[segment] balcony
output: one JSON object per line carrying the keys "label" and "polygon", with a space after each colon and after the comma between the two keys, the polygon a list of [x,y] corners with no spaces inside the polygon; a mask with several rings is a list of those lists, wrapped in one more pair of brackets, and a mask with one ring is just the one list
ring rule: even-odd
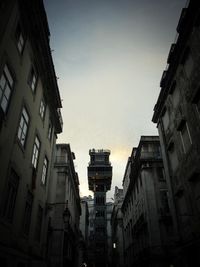
{"label": "balcony", "polygon": [[95,160],[97,161],[92,161],[88,162],[88,165],[91,166],[91,165],[94,166],[111,166],[111,162],[109,161],[99,161]]}
{"label": "balcony", "polygon": [[169,65],[173,60],[175,55],[176,45],[174,42],[171,46],[168,57],[167,62]]}
{"label": "balcony", "polygon": [[161,78],[160,85],[161,88],[166,86],[167,74],[167,70],[164,70]]}
{"label": "balcony", "polygon": [[141,160],[148,160],[152,159],[154,160],[159,159],[159,161],[162,157],[160,152],[158,151],[152,151],[148,152],[141,152],[140,157]]}
{"label": "balcony", "polygon": [[179,34],[183,31],[181,30],[184,30],[186,22],[186,18],[187,8],[183,8],[181,14],[178,24],[176,29]]}
{"label": "balcony", "polygon": [[90,156],[92,154],[110,154],[110,150],[100,149],[90,149],[89,152]]}
{"label": "balcony", "polygon": [[112,166],[108,166],[102,165],[104,166],[89,166],[88,169],[88,177],[93,179],[95,180],[99,180],[109,178],[113,177],[112,176]]}
{"label": "balcony", "polygon": [[68,166],[68,160],[66,156],[56,156],[55,161],[54,165],[55,163],[55,166]]}

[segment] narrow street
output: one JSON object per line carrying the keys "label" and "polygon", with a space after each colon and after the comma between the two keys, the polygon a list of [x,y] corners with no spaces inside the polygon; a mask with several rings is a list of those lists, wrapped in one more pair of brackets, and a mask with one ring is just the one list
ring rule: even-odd
{"label": "narrow street", "polygon": [[190,0],[147,1],[123,0],[0,0],[0,266],[5,267],[191,267],[200,266],[200,70],[200,1]]}

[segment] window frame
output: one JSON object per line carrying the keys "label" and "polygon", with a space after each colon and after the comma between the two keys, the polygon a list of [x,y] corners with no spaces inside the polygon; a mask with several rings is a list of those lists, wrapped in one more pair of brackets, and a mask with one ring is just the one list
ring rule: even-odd
{"label": "window frame", "polygon": [[[17,138],[20,145],[24,148],[25,148],[28,134],[30,123],[30,116],[27,110],[26,106],[23,106],[21,112],[21,114],[18,127],[17,134]],[[21,142],[21,138],[23,133],[25,132],[23,132],[24,128],[24,125],[26,125],[26,131],[24,135],[24,143]],[[28,118],[28,122],[26,119],[23,113],[23,111],[25,111]],[[19,132],[21,128],[21,131],[20,138],[19,137]],[[22,123],[22,127],[21,127],[21,123]],[[22,120],[23,118],[23,122]]]}
{"label": "window frame", "polygon": [[38,165],[39,159],[40,154],[41,142],[38,136],[39,135],[36,135],[34,141],[32,153],[32,156],[31,163],[34,168],[37,169]]}
{"label": "window frame", "polygon": [[34,66],[32,65],[31,65],[28,77],[28,81],[29,87],[30,87],[33,94],[37,93],[36,92],[37,85],[38,81],[38,74]]}
{"label": "window frame", "polygon": [[[190,132],[187,121],[186,120],[182,120],[178,128],[179,134],[180,134],[181,142],[184,154],[185,154],[189,151],[192,144],[192,139],[190,133]],[[184,139],[184,135],[183,132],[184,128],[186,130],[187,134],[190,144],[186,149],[186,143]]]}
{"label": "window frame", "polygon": [[[6,114],[7,114],[11,100],[15,82],[14,76],[8,64],[6,63],[5,63],[1,71],[0,82],[0,107],[5,115]],[[2,107],[3,99],[6,99],[7,102],[6,103],[5,109]],[[8,87],[9,89],[9,95],[6,96],[6,91]],[[1,80],[4,79],[4,81]]]}
{"label": "window frame", "polygon": [[43,162],[42,170],[41,183],[44,187],[45,186],[47,181],[49,166],[49,161],[46,155],[45,156]]}
{"label": "window frame", "polygon": [[48,130],[48,131],[47,135],[50,142],[51,142],[53,133],[53,124],[51,119],[49,119]]}
{"label": "window frame", "polygon": [[25,39],[22,29],[20,22],[18,22],[15,30],[15,37],[17,49],[20,54],[21,55],[22,55],[25,47]]}
{"label": "window frame", "polygon": [[46,103],[43,97],[40,102],[39,110],[39,114],[42,120],[43,122],[45,118],[46,108]]}

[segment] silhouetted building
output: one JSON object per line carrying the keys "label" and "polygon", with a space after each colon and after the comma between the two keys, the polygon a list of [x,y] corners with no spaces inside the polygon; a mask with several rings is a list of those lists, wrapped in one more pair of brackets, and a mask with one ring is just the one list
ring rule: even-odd
{"label": "silhouetted building", "polygon": [[107,228],[106,226],[107,238],[107,266],[111,266],[112,258],[112,235],[111,220],[113,208],[113,202],[107,202],[106,205],[106,216],[107,224],[106,222]]}
{"label": "silhouetted building", "polygon": [[93,199],[91,195],[87,196],[89,197],[85,196],[82,199],[85,201],[87,201],[89,214],[89,218],[88,233],[88,238],[87,253],[88,261],[87,259],[88,266],[93,266],[91,265],[95,262],[94,247],[94,223],[95,219],[94,208],[94,197]]}
{"label": "silhouetted building", "polygon": [[114,198],[114,207],[112,213],[111,221],[112,235],[112,266],[115,267],[123,267],[124,265],[124,235],[123,230],[124,232],[123,225],[123,216],[121,210],[121,206],[123,202],[123,189],[119,189],[116,185],[115,187]]}
{"label": "silhouetted building", "polygon": [[82,248],[80,243],[82,236],[79,230],[79,224],[81,212],[79,189],[79,182],[78,175],[75,170],[74,165],[75,154],[71,150],[69,144],[57,144],[56,146],[54,166],[49,186],[49,193],[47,207],[47,212],[50,217],[49,227],[48,250],[48,267],[61,266],[73,266],[79,267],[79,252],[82,258],[82,249],[80,252],[78,248]]}
{"label": "silhouetted building", "polygon": [[109,161],[110,150],[102,150],[104,149],[98,150],[93,149],[89,151],[90,159],[88,170],[88,179],[89,189],[94,192],[94,243],[93,250],[95,262],[95,267],[100,266],[106,266],[108,260],[107,249],[108,248],[107,241],[107,233],[106,200],[106,191],[110,190],[112,177],[112,167]]}
{"label": "silhouetted building", "polygon": [[84,197],[82,198],[81,199],[81,210],[80,225],[80,229],[83,235],[84,241],[85,239],[86,245],[88,242],[88,234],[89,218],[89,214],[88,203],[85,199]]}
{"label": "silhouetted building", "polygon": [[156,104],[154,109],[153,122],[157,124],[161,145],[167,181],[171,189],[171,195],[174,202],[174,208],[176,216],[178,238],[175,243],[177,247],[175,261],[176,266],[200,266],[200,190],[200,94],[200,2],[192,0],[182,11],[177,28],[177,35],[176,42],[171,45],[167,61],[168,65],[162,76],[160,84],[161,90]]}
{"label": "silhouetted building", "polygon": [[121,209],[123,214],[124,240],[124,260],[125,266],[132,266],[141,267],[145,266],[158,267],[169,267],[171,263],[171,253],[170,249],[174,239],[173,225],[168,194],[168,188],[166,182],[161,155],[159,137],[157,136],[142,136],[139,143],[138,147],[133,149],[131,157],[129,158],[130,166],[129,178],[126,176],[130,181],[128,188],[126,191]]}
{"label": "silhouetted building", "polygon": [[80,225],[80,229],[82,233],[83,240],[82,241],[82,259],[81,263],[84,262],[88,262],[88,238],[89,220],[89,212],[88,203],[84,196],[83,198],[82,196],[81,201],[81,210]]}
{"label": "silhouetted building", "polygon": [[60,112],[61,102],[49,44],[50,35],[45,11],[42,0],[27,1],[23,0],[0,0],[0,7],[0,128],[0,232],[0,266],[45,266],[48,222],[45,211],[53,151],[57,134],[62,131],[62,121]]}

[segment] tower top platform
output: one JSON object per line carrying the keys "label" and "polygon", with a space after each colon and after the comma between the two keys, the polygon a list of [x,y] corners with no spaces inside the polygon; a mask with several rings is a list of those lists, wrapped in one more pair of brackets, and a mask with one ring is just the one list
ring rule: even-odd
{"label": "tower top platform", "polygon": [[106,191],[110,190],[112,177],[112,168],[111,164],[109,160],[110,152],[110,150],[98,149],[91,149],[90,151],[89,149],[90,160],[88,168],[88,178],[89,190],[95,191],[97,187],[98,188],[102,188]]}

